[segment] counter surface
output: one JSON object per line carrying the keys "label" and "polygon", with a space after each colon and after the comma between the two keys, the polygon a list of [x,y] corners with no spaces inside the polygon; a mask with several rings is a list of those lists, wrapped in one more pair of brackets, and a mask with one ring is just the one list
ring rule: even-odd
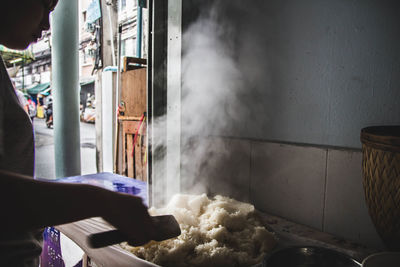
{"label": "counter surface", "polygon": [[[317,246],[332,249],[350,256],[360,262],[369,255],[378,251],[337,237],[284,219],[264,213],[257,212],[267,228],[275,234],[278,241],[278,245],[276,249],[292,246]],[[117,266],[121,267],[130,266],[159,266],[138,258],[122,248],[118,245],[110,246],[105,248],[95,249],[90,248],[87,242],[87,235],[112,229],[113,227],[100,218],[92,218],[72,223],[57,226],[55,227],[81,247],[90,258],[99,266]],[[73,182],[86,183],[104,187],[114,191],[129,193],[142,197],[147,204],[147,188],[145,183],[129,178],[109,173],[101,173],[97,174],[64,178],[57,181],[62,182]]]}

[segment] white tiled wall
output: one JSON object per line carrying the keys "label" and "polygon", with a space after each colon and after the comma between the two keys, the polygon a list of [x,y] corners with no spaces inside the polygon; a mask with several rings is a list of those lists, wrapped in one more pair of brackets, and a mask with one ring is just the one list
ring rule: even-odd
{"label": "white tiled wall", "polygon": [[[208,138],[197,142],[193,149],[186,152],[188,161],[184,162],[185,180],[189,182],[188,191],[196,191],[194,184],[207,184],[207,188],[202,190],[210,194],[223,194],[244,201],[249,201],[262,211],[289,219],[364,245],[375,248],[382,248],[382,243],[370,219],[364,199],[361,169],[361,151],[355,151],[323,148],[266,142],[223,138]],[[200,154],[203,159],[201,164],[192,159],[197,158]]]}
{"label": "white tiled wall", "polygon": [[259,210],[265,211],[322,230],[322,216],[324,200],[325,181],[326,151],[318,148],[310,148],[305,154],[305,148],[298,146],[294,146],[270,143],[252,142],[251,190],[251,200]]}
{"label": "white tiled wall", "polygon": [[365,202],[362,181],[362,153],[358,151],[334,150],[329,148],[328,153],[327,178],[324,219],[324,231],[341,236],[365,245],[375,247],[382,247],[381,241],[368,214],[368,209]]}

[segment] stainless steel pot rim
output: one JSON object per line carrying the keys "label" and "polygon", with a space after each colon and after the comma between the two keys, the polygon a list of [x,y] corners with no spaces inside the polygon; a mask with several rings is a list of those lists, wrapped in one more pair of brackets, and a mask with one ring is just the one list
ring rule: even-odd
{"label": "stainless steel pot rim", "polygon": [[[277,257],[281,254],[282,254],[286,253],[284,252],[293,253],[294,256],[296,253],[305,255],[309,255],[311,256],[317,253],[325,253],[339,257],[345,259],[354,264],[354,266],[362,266],[361,263],[360,263],[348,255],[345,254],[335,250],[327,248],[315,246],[290,246],[288,247],[280,248],[271,252],[268,256],[265,257],[264,262],[262,266],[266,267],[271,266],[269,262],[276,257]],[[303,266],[307,266],[305,265],[300,265]]]}

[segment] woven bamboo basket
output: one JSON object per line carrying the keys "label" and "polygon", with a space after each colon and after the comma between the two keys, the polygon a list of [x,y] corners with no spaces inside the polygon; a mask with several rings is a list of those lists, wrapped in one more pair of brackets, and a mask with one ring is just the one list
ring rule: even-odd
{"label": "woven bamboo basket", "polygon": [[363,183],[366,201],[370,215],[378,233],[389,250],[400,251],[400,126],[376,126],[362,129],[361,133],[361,137],[363,156],[362,171],[363,169]]}

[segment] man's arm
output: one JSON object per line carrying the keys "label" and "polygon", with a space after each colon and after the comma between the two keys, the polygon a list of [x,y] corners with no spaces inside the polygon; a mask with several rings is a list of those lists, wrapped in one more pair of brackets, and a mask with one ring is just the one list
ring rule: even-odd
{"label": "man's arm", "polygon": [[28,230],[67,223],[87,218],[100,216],[129,236],[134,239],[146,241],[150,240],[154,229],[146,207],[140,198],[126,194],[113,192],[102,188],[84,184],[70,184],[39,181],[28,177],[8,172],[0,171],[0,202],[1,210],[3,215],[0,221],[0,231],[6,231],[10,232]]}

